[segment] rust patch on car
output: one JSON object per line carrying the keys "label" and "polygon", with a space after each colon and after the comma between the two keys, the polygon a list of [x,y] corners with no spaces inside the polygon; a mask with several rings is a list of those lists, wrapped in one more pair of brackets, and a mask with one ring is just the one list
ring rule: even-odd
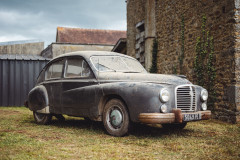
{"label": "rust patch on car", "polygon": [[175,115],[175,122],[180,123],[184,122],[183,121],[183,119],[181,109],[173,109],[172,111]]}

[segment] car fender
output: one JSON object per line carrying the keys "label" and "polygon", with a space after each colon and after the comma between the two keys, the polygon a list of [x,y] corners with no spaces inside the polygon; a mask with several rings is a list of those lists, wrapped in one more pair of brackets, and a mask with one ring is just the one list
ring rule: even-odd
{"label": "car fender", "polygon": [[141,113],[153,112],[151,113],[159,112],[160,110],[161,103],[159,99],[159,94],[160,88],[164,87],[158,84],[149,83],[137,82],[118,82],[116,83],[107,83],[102,85],[104,96],[113,95],[119,96],[123,100],[127,107],[129,112],[130,118],[133,122],[137,122],[138,120],[138,115]]}
{"label": "car fender", "polygon": [[45,112],[49,112],[49,106],[48,108],[49,103],[48,96],[46,88],[42,85],[40,85],[35,87],[29,92],[28,97],[28,106],[30,110],[34,111]]}

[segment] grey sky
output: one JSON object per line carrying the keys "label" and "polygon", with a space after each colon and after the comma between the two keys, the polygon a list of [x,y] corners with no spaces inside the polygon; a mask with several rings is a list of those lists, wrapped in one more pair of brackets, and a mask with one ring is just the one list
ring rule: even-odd
{"label": "grey sky", "polygon": [[55,41],[56,35],[56,29],[58,26],[100,29],[126,30],[126,5],[125,0],[0,0],[0,42],[9,41],[39,39],[45,42],[45,46]]}

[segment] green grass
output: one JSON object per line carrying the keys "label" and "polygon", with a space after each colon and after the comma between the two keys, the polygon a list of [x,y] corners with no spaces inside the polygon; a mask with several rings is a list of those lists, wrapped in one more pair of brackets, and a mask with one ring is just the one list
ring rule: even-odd
{"label": "green grass", "polygon": [[133,130],[128,137],[113,137],[105,134],[103,125],[99,122],[87,122],[80,118],[74,118],[66,116],[66,122],[58,122],[55,118],[50,125],[39,125],[35,124],[32,114],[27,108],[21,107],[0,107],[0,159],[84,159],[217,159],[240,159],[240,124],[230,124],[214,120],[191,123],[189,123],[185,129],[181,131],[165,131],[161,127],[155,128],[143,125],[135,125]]}

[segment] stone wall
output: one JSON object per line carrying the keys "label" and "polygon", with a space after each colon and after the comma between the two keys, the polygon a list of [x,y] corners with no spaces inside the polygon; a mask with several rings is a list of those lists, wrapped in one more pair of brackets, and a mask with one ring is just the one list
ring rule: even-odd
{"label": "stone wall", "polygon": [[135,58],[136,58],[135,46],[136,44],[136,24],[141,21],[144,20],[145,14],[144,1],[146,0],[128,0],[127,3],[127,54]]}
{"label": "stone wall", "polygon": [[[130,0],[128,1],[127,2],[127,38],[127,54],[135,58],[139,59],[139,60],[146,69],[149,70],[151,66],[151,62],[152,56],[151,52],[152,50],[153,39],[155,38],[156,27],[155,26],[155,0]],[[138,31],[138,27],[137,26],[142,23],[144,27],[144,31]]]}
{"label": "stone wall", "polygon": [[235,90],[235,97],[234,97],[236,104],[236,121],[239,122],[240,122],[240,0],[235,0],[234,21],[235,19],[234,27],[234,31],[235,47],[234,45],[235,51],[235,75],[236,79]]}
{"label": "stone wall", "polygon": [[34,43],[29,43],[17,44],[5,45],[1,45],[0,48],[0,54],[29,54],[40,55],[41,52],[44,48],[44,42],[38,42]]}
{"label": "stone wall", "polygon": [[216,111],[216,116],[220,119],[234,122],[236,117],[234,114],[236,109],[235,98],[233,101],[231,94],[235,88],[235,69],[234,64],[235,55],[234,36],[235,32],[234,27],[234,17],[235,5],[234,0],[210,0],[200,1],[180,0],[176,1],[172,0],[169,1],[159,0],[157,1],[156,15],[157,37],[159,41],[159,48],[158,67],[159,73],[164,73],[171,74],[175,65],[179,72],[179,57],[181,49],[181,28],[180,30],[182,16],[183,14],[185,21],[185,49],[183,65],[183,72],[191,81],[193,78],[193,69],[195,53],[196,38],[201,35],[202,16],[206,15],[207,19],[206,28],[214,38],[214,44],[216,60],[216,86],[217,101],[215,105]]}
{"label": "stone wall", "polygon": [[[215,117],[226,121],[235,122],[240,120],[239,114],[240,108],[240,22],[239,0],[200,0],[196,1],[188,0],[155,0],[155,28],[159,46],[158,61],[158,73],[168,74],[172,74],[175,66],[179,74],[179,56],[181,52],[181,21],[183,15],[185,22],[185,32],[184,36],[185,40],[185,50],[183,64],[183,72],[189,80],[193,81],[193,67],[195,54],[196,38],[201,35],[202,16],[206,15],[207,19],[206,28],[214,38],[214,43],[216,63],[216,87],[217,100],[215,104]],[[143,20],[146,21],[146,3],[152,0],[147,0],[144,2],[141,0],[128,0],[127,5],[127,53],[129,55],[135,57],[135,38],[136,34],[135,27],[136,23]]]}

